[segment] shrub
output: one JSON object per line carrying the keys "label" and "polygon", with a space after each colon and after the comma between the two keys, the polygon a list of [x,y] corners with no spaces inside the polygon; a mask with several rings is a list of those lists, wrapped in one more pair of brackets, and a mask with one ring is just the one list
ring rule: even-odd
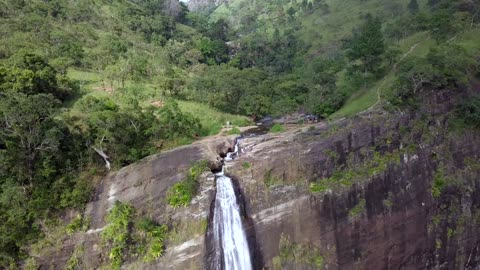
{"label": "shrub", "polygon": [[274,125],[270,128],[270,132],[273,133],[279,133],[285,131],[285,128],[280,124],[276,124]]}
{"label": "shrub", "polygon": [[236,135],[241,134],[241,132],[239,128],[238,127],[234,127],[228,131],[227,134],[230,135]]}
{"label": "shrub", "polygon": [[357,216],[365,211],[365,207],[366,203],[365,199],[361,199],[354,207],[350,209],[349,213],[348,213],[350,217],[354,217]]}
{"label": "shrub", "polygon": [[79,214],[66,226],[66,233],[70,236],[74,234],[76,232],[80,230],[82,231],[86,231],[88,227],[89,220],[88,218],[84,218],[83,216]]}
{"label": "shrub", "polygon": [[469,100],[462,104],[460,107],[457,111],[458,118],[460,118],[467,126],[471,126],[476,128],[480,128],[480,96],[476,96],[474,97],[470,97]]}
{"label": "shrub", "polygon": [[148,242],[148,247],[147,252],[144,258],[144,260],[149,262],[154,261],[163,255],[164,249],[164,241],[167,235],[168,231],[168,227],[165,225],[160,225],[156,224],[153,220],[147,218],[143,218],[136,224],[136,228],[140,231],[147,236]]}
{"label": "shrub", "polygon": [[69,207],[79,209],[83,207],[88,201],[93,190],[93,187],[85,176],[78,178],[75,183],[73,189],[67,189],[61,194],[59,203],[60,207],[68,208]]}
{"label": "shrub", "polygon": [[39,267],[37,262],[34,258],[30,257],[32,258],[28,258],[25,263],[24,269],[27,270],[35,270],[39,269]]}
{"label": "shrub", "polygon": [[320,252],[318,248],[308,243],[297,243],[290,240],[288,236],[282,234],[280,238],[279,245],[279,257],[274,258],[274,262],[276,266],[280,268],[284,268],[288,264],[293,263],[296,265],[306,264],[307,265],[312,266],[316,269],[323,269],[324,265],[324,258]]}
{"label": "shrub", "polygon": [[439,198],[441,195],[447,184],[444,174],[443,170],[444,169],[440,168],[435,172],[434,179],[432,184],[431,191],[432,197],[437,198]]}
{"label": "shrub", "polygon": [[191,200],[196,194],[198,185],[197,180],[201,173],[207,169],[207,162],[202,160],[198,162],[188,170],[186,177],[183,181],[177,183],[170,188],[167,193],[167,200],[168,204],[176,208],[189,205]]}
{"label": "shrub", "polygon": [[313,193],[317,193],[326,191],[328,188],[324,183],[320,182],[316,183],[311,183],[310,186],[310,191]]}
{"label": "shrub", "polygon": [[129,238],[129,227],[132,221],[134,213],[134,208],[129,204],[116,201],[114,206],[106,216],[107,224],[106,228],[102,231],[102,239],[110,243],[112,247],[109,253],[110,264],[113,269],[120,269],[121,265],[123,261],[123,251],[127,246],[127,242]]}

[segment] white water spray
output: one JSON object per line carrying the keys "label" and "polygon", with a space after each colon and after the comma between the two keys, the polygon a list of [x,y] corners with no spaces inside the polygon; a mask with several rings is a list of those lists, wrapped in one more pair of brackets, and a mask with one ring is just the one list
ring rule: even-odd
{"label": "white water spray", "polygon": [[[244,233],[240,212],[240,208],[237,201],[231,178],[225,176],[222,167],[222,172],[216,174],[216,183],[217,189],[216,194],[213,223],[215,251],[216,269],[233,270],[251,270],[252,267],[249,250],[245,232]],[[239,147],[237,139],[234,152],[229,154],[225,160],[232,160],[238,153]]]}

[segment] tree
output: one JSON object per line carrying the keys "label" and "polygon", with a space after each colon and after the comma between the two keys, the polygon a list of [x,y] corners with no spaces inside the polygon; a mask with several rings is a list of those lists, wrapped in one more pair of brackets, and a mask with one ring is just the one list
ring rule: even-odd
{"label": "tree", "polygon": [[443,8],[435,11],[431,18],[430,25],[430,31],[433,38],[439,43],[449,38],[456,30],[453,24],[453,20],[451,15],[453,11],[449,8]]}
{"label": "tree", "polygon": [[35,173],[42,164],[43,158],[47,158],[47,155],[56,153],[59,149],[60,140],[62,136],[61,131],[54,118],[59,102],[52,95],[42,94],[28,96],[21,93],[15,93],[13,94],[7,94],[0,98],[0,143],[5,145],[6,151],[11,162],[10,166],[20,185],[27,184],[33,187]]}
{"label": "tree", "polygon": [[441,0],[428,0],[428,4],[432,9],[436,7],[440,4]]}
{"label": "tree", "polygon": [[284,124],[286,124],[286,120],[287,116],[293,112],[298,108],[298,104],[292,99],[288,97],[283,97],[285,98],[280,99],[272,104],[272,109],[274,113],[278,116],[283,116]]}
{"label": "tree", "polygon": [[408,9],[411,14],[414,14],[418,13],[419,9],[419,6],[417,0],[410,0],[410,1],[407,7],[408,7]]}
{"label": "tree", "polygon": [[358,32],[356,32],[348,44],[346,54],[348,58],[352,63],[354,67],[357,67],[357,61],[361,61],[360,67],[364,74],[364,79],[365,87],[366,89],[366,78],[368,72],[373,72],[379,69],[380,63],[381,65],[382,55],[385,51],[385,47],[383,35],[381,29],[381,24],[380,20],[369,15],[366,20],[366,21],[361,27]]}
{"label": "tree", "polygon": [[305,10],[306,9],[308,4],[308,0],[302,0],[301,5],[303,10],[304,9]]}
{"label": "tree", "polygon": [[7,68],[0,67],[0,92],[20,92],[29,95],[33,95],[42,93],[51,94],[62,100],[67,98],[77,90],[77,85],[66,79],[65,76],[58,75],[56,70],[51,66],[42,58],[36,55],[27,53],[16,56],[18,59],[15,66]]}
{"label": "tree", "polygon": [[294,18],[292,17],[294,16],[296,12],[294,8],[292,7],[291,7],[287,10],[287,14],[288,14],[290,18]]}
{"label": "tree", "polygon": [[306,103],[306,107],[310,113],[324,117],[325,117],[335,112],[340,109],[344,102],[345,98],[342,94],[338,92],[335,86],[330,84],[331,85],[318,85],[310,89]]}

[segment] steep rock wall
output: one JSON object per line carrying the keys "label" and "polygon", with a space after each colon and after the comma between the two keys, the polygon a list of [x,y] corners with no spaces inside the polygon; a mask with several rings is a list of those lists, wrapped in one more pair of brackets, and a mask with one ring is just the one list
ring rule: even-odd
{"label": "steep rock wall", "polygon": [[[194,163],[200,160],[215,160],[220,152],[233,143],[233,137],[225,137],[211,141],[207,140],[148,157],[138,162],[106,175],[95,189],[93,198],[86,207],[84,215],[90,219],[89,229],[85,233],[79,232],[66,239],[60,246],[56,246],[43,250],[43,254],[37,259],[42,269],[64,269],[72,255],[76,247],[82,246],[84,251],[79,262],[83,269],[97,269],[108,264],[108,250],[101,241],[101,234],[106,224],[105,218],[115,201],[127,202],[133,206],[138,215],[148,217],[161,224],[174,225],[178,228],[177,234],[180,239],[173,243],[168,239],[164,257],[153,263],[145,263],[142,258],[127,261],[122,265],[126,269],[203,269],[205,243],[203,233],[195,233],[188,229],[193,224],[202,224],[207,218],[211,201],[214,195],[214,178],[212,173],[208,172],[203,173],[198,180],[200,185],[198,195],[192,201],[190,206],[175,209],[167,205],[166,194],[169,187],[184,179],[187,171]],[[70,213],[68,219],[73,218],[76,213]]]}
{"label": "steep rock wall", "polygon": [[[421,110],[390,113],[372,112],[355,118],[279,134],[270,134],[242,140],[243,152],[240,157],[226,166],[226,171],[234,180],[245,201],[246,225],[255,269],[477,269],[480,265],[480,134],[474,131],[450,132],[448,116],[456,105],[448,91],[439,91],[426,101]],[[44,269],[63,269],[76,246],[81,244],[86,248],[83,260],[85,269],[97,268],[109,260],[99,238],[105,223],[105,216],[115,200],[129,202],[141,213],[161,223],[188,225],[202,219],[208,219],[214,192],[214,182],[212,173],[204,173],[200,179],[200,192],[189,207],[173,209],[165,204],[165,195],[168,188],[184,178],[186,170],[196,161],[202,159],[213,160],[234,142],[231,137],[191,145],[153,156],[106,176],[96,190],[95,197],[88,205],[85,213],[93,218],[88,232],[76,234],[62,245],[59,250],[49,250],[40,260]],[[187,235],[176,243],[167,243],[166,254],[156,262],[149,264],[139,261],[127,261],[124,269],[205,269],[210,253],[205,235]]]}
{"label": "steep rock wall", "polygon": [[[288,133],[243,140],[245,154],[227,171],[237,177],[247,201],[247,213],[252,219],[258,247],[267,269],[369,269],[477,269],[480,265],[480,135],[474,131],[450,132],[447,116],[454,106],[448,91],[440,91],[425,103],[425,107],[421,110],[394,114],[375,112],[346,121],[296,134]],[[323,184],[319,192],[311,192],[310,186],[313,181]]]}

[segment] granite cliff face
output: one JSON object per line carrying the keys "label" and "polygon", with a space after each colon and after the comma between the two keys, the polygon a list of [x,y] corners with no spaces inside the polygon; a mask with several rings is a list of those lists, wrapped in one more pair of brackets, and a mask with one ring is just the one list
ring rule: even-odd
{"label": "granite cliff face", "polygon": [[[352,119],[295,130],[276,135],[270,134],[244,139],[241,143],[243,151],[239,158],[226,165],[226,173],[235,181],[239,201],[243,202],[244,221],[255,269],[478,269],[480,263],[480,133],[472,131],[451,132],[449,116],[454,108],[456,99],[447,91],[435,91],[418,110],[388,113],[382,111],[370,112]],[[181,180],[191,163],[201,159],[214,160],[233,143],[233,137],[226,137],[221,140],[203,142],[153,156],[105,177],[96,190],[95,199],[87,206],[86,213],[92,217],[89,232],[79,233],[64,243],[60,250],[52,251],[41,259],[46,270],[51,264],[61,269],[79,243],[85,247],[84,265],[87,269],[96,268],[107,260],[99,239],[99,233],[105,224],[104,217],[114,200],[128,201],[146,215],[161,223],[186,227],[211,218],[211,205],[215,192],[213,173],[205,172],[200,179],[200,192],[189,207],[174,209],[165,205],[165,194],[168,187]],[[167,243],[165,255],[155,263],[126,262],[125,269],[206,269],[212,254],[208,227],[203,234],[185,233],[180,241]]]}
{"label": "granite cliff face", "polygon": [[[41,255],[37,259],[44,269],[64,269],[67,262],[78,247],[82,247],[83,251],[79,259],[82,269],[97,269],[103,265],[108,264],[108,251],[101,242],[101,233],[106,226],[105,217],[115,201],[128,202],[135,208],[138,214],[152,219],[161,224],[167,224],[171,227],[175,226],[178,240],[171,241],[163,257],[155,263],[145,264],[141,258],[137,261],[132,260],[123,264],[126,269],[203,269],[204,241],[204,234],[189,230],[193,226],[199,228],[203,226],[209,213],[210,205],[214,195],[214,175],[207,171],[199,177],[199,191],[197,196],[189,207],[174,209],[166,204],[166,195],[168,188],[185,178],[186,173],[195,162],[201,160],[215,160],[220,152],[227,148],[234,141],[227,138],[220,140],[208,141],[179,148],[146,158],[139,162],[123,168],[117,172],[113,172],[104,177],[97,187],[93,198],[86,208],[84,215],[91,220],[88,231],[84,233],[78,232],[64,241],[61,245],[43,250]],[[72,220],[77,213],[67,213],[66,220]]]}
{"label": "granite cliff face", "polygon": [[[376,269],[475,269],[480,258],[479,248],[480,203],[478,199],[480,183],[478,166],[479,138],[478,134],[466,134],[449,141],[445,147],[423,146],[411,152],[395,153],[395,160],[366,179],[355,178],[343,184],[334,184],[317,193],[310,193],[307,182],[335,174],[334,170],[350,160],[364,164],[362,150],[372,148],[387,151],[401,145],[382,146],[387,139],[384,135],[388,128],[368,123],[370,119],[362,119],[350,130],[332,140],[315,140],[305,142],[301,139],[276,143],[272,152],[269,147],[250,153],[252,169],[246,170],[239,164],[229,172],[237,176],[248,203],[247,213],[254,221],[254,230],[257,237],[258,251],[262,254],[266,269],[317,269],[321,265],[333,269],[366,269],[374,265]],[[432,196],[432,186],[439,177],[453,182],[443,187],[440,195]],[[465,164],[465,157],[472,157],[477,165]],[[438,154],[450,150],[449,157],[442,157]],[[297,145],[294,152],[290,145]],[[347,172],[343,179],[349,177]],[[303,139],[312,139],[308,136]]]}

